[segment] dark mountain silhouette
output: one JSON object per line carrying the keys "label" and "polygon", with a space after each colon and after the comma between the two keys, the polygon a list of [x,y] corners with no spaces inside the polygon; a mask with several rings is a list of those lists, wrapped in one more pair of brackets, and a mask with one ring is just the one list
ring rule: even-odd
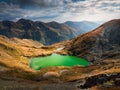
{"label": "dark mountain silhouette", "polygon": [[68,22],[63,23],[70,27],[76,30],[77,34],[78,35],[83,34],[96,28],[101,24],[99,24],[94,22],[86,21],[76,22],[70,21],[66,21]]}
{"label": "dark mountain silhouette", "polygon": [[23,38],[36,40],[42,43],[47,45],[62,41],[70,39],[75,37],[76,35],[75,31],[66,25],[53,22],[47,23],[45,23],[37,21],[36,22],[29,20],[23,19],[18,20],[17,22],[7,21],[1,21],[0,24],[0,35],[4,35],[10,38],[15,37],[23,39]]}
{"label": "dark mountain silhouette", "polygon": [[90,61],[95,61],[104,59],[109,58],[120,58],[120,19],[114,19],[116,20],[112,20],[102,25],[96,29],[92,31],[82,35],[73,40],[71,44],[70,43],[69,52],[70,54],[78,56],[85,58]]}

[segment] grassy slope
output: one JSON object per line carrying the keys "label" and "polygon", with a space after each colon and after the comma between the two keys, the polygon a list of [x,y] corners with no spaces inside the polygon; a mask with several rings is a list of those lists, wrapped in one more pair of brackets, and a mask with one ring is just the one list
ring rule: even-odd
{"label": "grassy slope", "polygon": [[[61,44],[57,44],[50,46],[45,47],[37,42],[35,42],[31,40],[26,40],[28,39],[23,40],[14,38],[15,39],[9,39],[3,36],[0,36],[0,71],[1,75],[0,76],[0,80],[7,81],[9,80],[10,82],[14,80],[19,81],[18,77],[19,79],[20,77],[23,81],[21,82],[26,82],[27,84],[32,82],[36,84],[37,83],[43,83],[58,82],[62,81],[67,82],[79,80],[84,78],[93,76],[95,75],[113,73],[120,73],[120,62],[119,58],[118,60],[111,59],[104,60],[104,62],[98,65],[93,65],[86,67],[71,67],[73,68],[65,67],[57,67],[45,68],[41,70],[37,71],[35,71],[30,68],[29,67],[29,59],[30,57],[41,56],[50,54],[56,50],[56,48],[64,46],[65,43]],[[48,78],[43,77],[44,74],[48,72],[52,72],[57,73],[59,74],[59,77],[55,77],[55,76]],[[64,74],[61,74],[59,73],[63,70],[67,70],[70,71]],[[62,53],[65,53],[67,52],[63,50],[60,53],[63,51],[65,52]],[[24,79],[24,80],[22,79],[23,77]],[[11,78],[12,76],[12,80]],[[15,77],[17,78],[14,78]],[[38,82],[39,81],[41,82]]]}

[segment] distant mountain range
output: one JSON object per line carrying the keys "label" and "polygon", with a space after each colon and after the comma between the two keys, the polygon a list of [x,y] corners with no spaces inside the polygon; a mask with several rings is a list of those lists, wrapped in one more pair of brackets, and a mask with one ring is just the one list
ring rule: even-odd
{"label": "distant mountain range", "polygon": [[36,22],[29,20],[23,19],[18,20],[17,22],[9,21],[1,21],[0,24],[0,35],[4,35],[10,38],[15,37],[23,39],[25,38],[27,39],[31,39],[36,40],[46,45],[52,44],[58,42],[70,39],[76,37],[77,33],[76,35],[76,31],[64,24],[62,24],[55,22],[51,22],[47,23],[36,21]]}
{"label": "distant mountain range", "polygon": [[31,39],[41,42],[43,44],[48,45],[62,41],[63,41],[74,38],[79,35],[82,34],[83,34],[91,30],[97,28],[95,27],[99,26],[99,24],[92,22],[85,21],[81,22],[76,22],[68,21],[64,23],[52,22],[46,23],[38,21],[34,21],[23,19],[21,19],[16,22],[10,21],[1,21],[0,24],[0,35],[3,35],[8,37],[9,38],[15,37],[23,39]]}
{"label": "distant mountain range", "polygon": [[70,21],[66,21],[68,22],[63,23],[70,27],[74,29],[75,31],[76,29],[77,35],[83,34],[92,30],[98,27],[99,25],[100,27],[100,24],[95,22],[86,21],[76,22]]}

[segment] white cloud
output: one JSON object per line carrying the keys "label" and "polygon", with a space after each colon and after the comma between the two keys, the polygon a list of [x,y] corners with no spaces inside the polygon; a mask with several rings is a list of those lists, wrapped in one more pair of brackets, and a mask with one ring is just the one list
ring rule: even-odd
{"label": "white cloud", "polygon": [[[88,0],[84,1],[75,3],[70,3],[66,6],[65,7],[64,13],[65,12],[66,12],[65,15],[63,15],[56,20],[61,21],[65,21],[67,18],[68,20],[77,21],[83,20],[98,21],[107,21],[112,19],[119,18],[120,14],[120,1],[118,0],[105,0],[107,1],[103,0]],[[66,19],[64,19],[65,18],[66,16]]]}

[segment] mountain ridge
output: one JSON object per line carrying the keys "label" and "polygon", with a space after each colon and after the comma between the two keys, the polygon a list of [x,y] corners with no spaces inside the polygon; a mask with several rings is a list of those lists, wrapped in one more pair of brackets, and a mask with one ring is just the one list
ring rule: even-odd
{"label": "mountain ridge", "polygon": [[23,39],[23,38],[36,40],[46,45],[52,44],[55,43],[66,40],[73,38],[76,36],[76,32],[72,29],[67,26],[66,25],[57,23],[57,25],[61,28],[56,28],[48,24],[43,22],[37,21],[34,22],[34,21],[23,19],[21,19],[15,22],[11,21],[1,21],[0,24],[0,34],[3,35],[4,35],[10,38],[15,37],[17,37]]}
{"label": "mountain ridge", "polygon": [[69,52],[70,54],[78,56],[83,57],[90,61],[96,61],[107,58],[114,57],[119,57],[120,59],[119,55],[120,57],[120,38],[119,40],[120,34],[119,35],[120,31],[120,19],[114,19],[116,20],[112,20],[108,22],[107,22],[94,30],[85,34],[79,36],[71,42],[69,49]]}

